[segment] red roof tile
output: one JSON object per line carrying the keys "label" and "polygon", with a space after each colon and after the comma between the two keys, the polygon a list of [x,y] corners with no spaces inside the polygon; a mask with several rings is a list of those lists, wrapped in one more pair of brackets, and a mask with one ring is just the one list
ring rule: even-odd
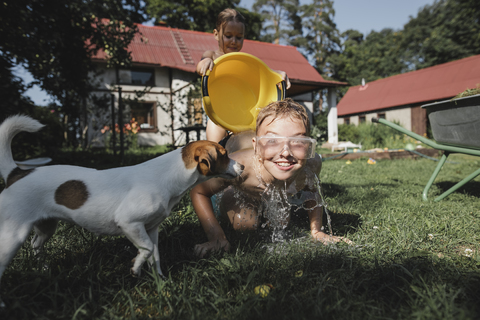
{"label": "red roof tile", "polygon": [[[158,26],[154,27],[139,25],[139,32],[135,37],[129,48],[132,55],[133,63],[154,65],[168,67],[182,70],[195,73],[197,64],[206,50],[215,50],[218,44],[211,33],[184,30]],[[324,80],[320,74],[309,64],[307,59],[294,47],[272,44],[249,40],[245,40],[242,51],[254,55],[263,61],[272,69],[285,71],[290,79],[300,84],[305,84],[316,87],[326,87],[344,85],[344,83],[333,81]],[[105,59],[105,52],[99,52],[94,59]],[[185,48],[182,52],[182,40]]]}
{"label": "red roof tile", "polygon": [[368,83],[364,87],[360,86],[351,87],[340,101],[337,107],[339,116],[362,113],[399,106],[424,103],[434,101],[448,99],[469,88],[475,88],[480,82],[480,55],[474,56],[439,65],[386,78]]}

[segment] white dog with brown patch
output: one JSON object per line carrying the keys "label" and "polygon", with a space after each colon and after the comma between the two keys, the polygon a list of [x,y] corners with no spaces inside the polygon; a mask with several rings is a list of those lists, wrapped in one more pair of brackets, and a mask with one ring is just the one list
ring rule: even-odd
{"label": "white dog with brown patch", "polygon": [[[219,144],[207,141],[196,141],[176,150],[138,165],[104,170],[98,170],[74,166],[60,165],[47,166],[28,170],[21,170],[14,162],[11,151],[11,143],[14,136],[21,131],[35,132],[44,127],[39,122],[26,116],[13,116],[4,121],[0,126],[0,174],[4,179],[6,187],[0,195],[0,277],[33,228],[35,233],[32,243],[33,248],[37,253],[41,251],[44,244],[55,232],[58,219],[74,223],[96,234],[109,235],[125,235],[140,250],[130,271],[135,275],[140,275],[142,265],[147,259],[162,276],[158,247],[158,227],[186,192],[195,185],[214,177],[235,178],[243,172],[243,166],[228,158],[227,153]],[[4,305],[0,299],[0,306]]]}

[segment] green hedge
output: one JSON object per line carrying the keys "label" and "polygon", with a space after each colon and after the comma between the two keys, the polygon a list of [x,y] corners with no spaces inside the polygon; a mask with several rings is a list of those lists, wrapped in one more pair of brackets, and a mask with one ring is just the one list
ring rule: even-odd
{"label": "green hedge", "polygon": [[[405,148],[408,144],[417,145],[416,140],[391,128],[384,125],[374,124],[361,124],[357,126],[353,125],[341,124],[338,127],[338,133],[339,141],[350,141],[354,143],[361,144],[363,150],[378,148],[400,149]],[[399,125],[398,121],[393,123],[395,123]]]}

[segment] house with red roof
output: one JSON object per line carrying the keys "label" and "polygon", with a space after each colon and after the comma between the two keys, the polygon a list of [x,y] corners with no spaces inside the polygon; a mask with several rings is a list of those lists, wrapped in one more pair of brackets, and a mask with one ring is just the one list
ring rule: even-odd
{"label": "house with red roof", "polygon": [[[201,99],[190,96],[193,84],[199,77],[196,73],[196,66],[205,50],[215,50],[219,45],[211,33],[191,31],[159,26],[149,26],[139,25],[139,31],[128,48],[132,57],[132,67],[116,70],[107,68],[106,52],[99,52],[94,58],[100,72],[96,79],[97,86],[96,95],[110,97],[118,116],[119,103],[121,99],[125,123],[134,117],[141,127],[138,137],[140,145],[152,145],[173,143],[177,145],[198,137],[204,139],[203,125],[207,122],[202,112]],[[256,56],[272,69],[286,71],[292,85],[286,94],[302,104],[312,113],[313,109],[313,92],[322,89],[330,89],[330,96],[334,95],[334,88],[346,84],[338,82],[325,80],[299,51],[295,47],[245,40],[242,51]],[[103,140],[100,129],[109,124],[110,110],[99,112],[92,117],[89,135],[91,140]],[[331,99],[335,105],[336,99]]]}
{"label": "house with red roof", "polygon": [[383,118],[389,121],[397,121],[406,129],[423,136],[427,131],[427,121],[426,110],[421,107],[422,105],[452,98],[467,89],[473,89],[480,85],[480,55],[477,55],[447,63],[378,80],[362,85],[350,87],[346,94],[339,102],[337,107],[338,119],[338,124],[358,124],[364,122],[370,122],[372,118]]}

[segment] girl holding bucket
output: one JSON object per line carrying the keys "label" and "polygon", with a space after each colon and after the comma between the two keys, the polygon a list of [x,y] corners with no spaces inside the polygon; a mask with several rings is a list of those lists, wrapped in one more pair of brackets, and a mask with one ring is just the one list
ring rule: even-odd
{"label": "girl holding bucket", "polygon": [[[214,60],[225,54],[235,52],[240,52],[243,46],[245,27],[245,18],[236,10],[228,8],[222,11],[218,16],[216,24],[216,29],[213,30],[214,37],[218,42],[218,49],[214,51],[209,50],[203,53],[201,61],[197,65],[196,72],[203,77],[208,70],[212,71],[214,64]],[[226,130],[218,126],[212,121],[209,118],[206,130],[207,140],[218,142],[224,138],[227,134]],[[286,89],[290,88],[290,83],[285,72],[281,71],[275,71],[280,74],[283,80],[286,81]]]}

